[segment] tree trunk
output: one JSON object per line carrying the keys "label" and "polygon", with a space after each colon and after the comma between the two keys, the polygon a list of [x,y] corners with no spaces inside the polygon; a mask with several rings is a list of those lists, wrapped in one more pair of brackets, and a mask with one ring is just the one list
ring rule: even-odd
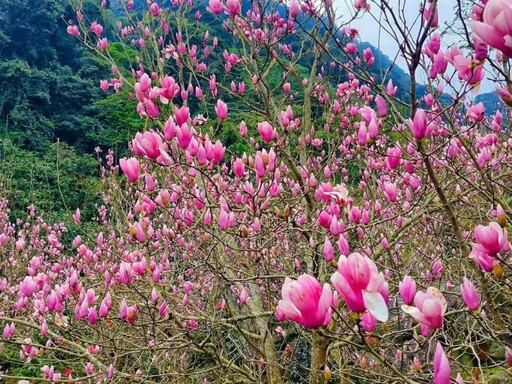
{"label": "tree trunk", "polygon": [[311,346],[311,365],[310,384],[326,384],[325,375],[325,367],[327,359],[327,350],[330,340],[317,332],[313,332],[312,337],[313,335]]}

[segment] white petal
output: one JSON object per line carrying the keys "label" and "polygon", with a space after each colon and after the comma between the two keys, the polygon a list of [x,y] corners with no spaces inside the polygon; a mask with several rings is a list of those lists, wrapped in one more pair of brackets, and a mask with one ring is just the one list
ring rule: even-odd
{"label": "white petal", "polygon": [[410,306],[405,304],[401,306],[401,308],[404,312],[408,314],[416,320],[416,321],[421,322],[425,321],[425,318],[422,312],[416,307]]}
{"label": "white petal", "polygon": [[384,322],[388,321],[388,309],[384,299],[381,294],[377,292],[373,292],[363,291],[363,298],[365,306],[370,313],[378,320]]}

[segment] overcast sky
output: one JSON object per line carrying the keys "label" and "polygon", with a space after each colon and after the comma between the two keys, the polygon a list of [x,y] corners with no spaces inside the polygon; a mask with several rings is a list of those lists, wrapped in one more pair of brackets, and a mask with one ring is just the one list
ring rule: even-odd
{"label": "overcast sky", "polygon": [[[372,15],[363,13],[361,18],[355,20],[351,23],[351,27],[358,29],[361,41],[367,41],[378,48],[393,60],[398,51],[398,43],[385,31],[379,27],[379,23],[374,19],[379,17],[379,8],[369,0]],[[421,0],[389,0],[390,5],[395,9],[403,9],[405,19],[411,24],[416,20],[419,14],[420,5],[424,2]],[[457,0],[442,0],[438,2],[439,12],[439,24],[441,28],[451,23],[454,17],[454,6]],[[354,13],[354,0],[334,0],[334,2],[338,17],[342,16],[342,20],[348,20]],[[480,89],[480,93],[493,91],[494,87],[490,82],[484,80]],[[448,36],[442,40],[444,48],[454,43],[456,40],[455,36]],[[397,60],[398,65],[405,70],[405,62],[402,60]]]}

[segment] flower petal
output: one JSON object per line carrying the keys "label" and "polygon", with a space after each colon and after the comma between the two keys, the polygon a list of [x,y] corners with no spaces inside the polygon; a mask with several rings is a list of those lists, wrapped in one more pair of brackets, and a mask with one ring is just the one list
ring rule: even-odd
{"label": "flower petal", "polygon": [[387,306],[383,297],[380,293],[376,292],[363,291],[363,299],[366,307],[369,312],[378,320],[384,322],[388,320],[388,310]]}

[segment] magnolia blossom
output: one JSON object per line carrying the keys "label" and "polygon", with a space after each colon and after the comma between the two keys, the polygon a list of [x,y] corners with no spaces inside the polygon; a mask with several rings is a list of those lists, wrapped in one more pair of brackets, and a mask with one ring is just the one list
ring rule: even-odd
{"label": "magnolia blossom", "polygon": [[332,304],[332,293],[331,289],[327,283],[322,287],[320,283],[313,277],[303,273],[297,280],[293,280],[287,277],[282,288],[282,300],[279,301],[276,311],[277,318],[281,321],[288,319],[300,324],[308,328],[316,328],[328,325],[331,321],[332,313],[331,302]]}
{"label": "magnolia blossom", "polygon": [[477,291],[472,282],[465,277],[463,282],[460,287],[461,289],[461,294],[466,304],[470,310],[478,310],[480,303],[480,299]]}
{"label": "magnolia blossom", "polygon": [[120,166],[122,170],[125,174],[130,182],[136,182],[139,178],[140,166],[139,162],[137,158],[132,157],[128,159],[124,158],[120,160]]}
{"label": "magnolia blossom", "polygon": [[441,328],[443,323],[443,317],[447,307],[447,302],[442,293],[436,287],[429,287],[425,293],[421,291],[417,292],[414,299],[414,303],[417,307],[413,307],[408,305],[402,305],[402,310],[412,316],[417,321],[424,325],[428,326],[430,328]]}
{"label": "magnolia blossom", "polygon": [[419,140],[423,139],[425,137],[427,126],[427,116],[425,110],[421,109],[417,109],[414,116],[413,121],[409,124],[410,126],[411,131],[414,137]]}
{"label": "magnolia blossom", "polygon": [[512,20],[512,2],[509,0],[489,0],[486,5],[483,14],[483,21],[471,21],[471,27],[478,38],[490,46],[499,50],[508,57],[512,57],[512,24],[510,20]]}
{"label": "magnolia blossom", "polygon": [[265,121],[265,122],[258,123],[258,131],[263,141],[267,142],[271,142],[275,137],[276,136],[276,132],[270,123],[269,123]]}
{"label": "magnolia blossom", "polygon": [[436,346],[436,349],[433,362],[434,368],[434,384],[448,384],[452,381],[450,380],[451,370],[449,361],[439,341]]}
{"label": "magnolia blossom", "polygon": [[498,264],[498,260],[492,256],[481,250],[478,244],[474,244],[471,253],[469,254],[469,258],[474,260],[477,265],[485,272],[491,272],[496,264]]}
{"label": "magnolia blossom", "polygon": [[216,15],[220,15],[223,9],[223,5],[221,1],[219,0],[211,0],[209,1],[209,5],[207,8],[208,11],[213,13]]}
{"label": "magnolia blossom", "polygon": [[215,109],[216,114],[219,120],[223,121],[227,119],[228,111],[228,107],[226,103],[219,99],[217,102]]}
{"label": "magnolia blossom", "polygon": [[490,222],[488,226],[479,225],[475,228],[474,233],[475,238],[478,242],[477,246],[481,249],[481,251],[490,255],[496,254],[502,251],[506,251],[510,250],[510,246],[508,242],[507,232],[496,222]]}
{"label": "magnolia blossom", "polygon": [[387,304],[389,297],[389,289],[382,272],[379,273],[375,264],[372,260],[358,253],[352,253],[347,257],[343,255],[340,258],[338,264],[338,271],[333,274],[331,281],[338,292],[346,302],[349,309],[354,312],[361,313],[367,311],[373,315],[377,320],[385,322],[388,318],[388,311]]}
{"label": "magnolia blossom", "polygon": [[241,9],[241,5],[239,0],[227,0],[226,3],[226,13],[233,17],[235,17],[239,13]]}
{"label": "magnolia blossom", "polygon": [[289,5],[289,15],[292,19],[296,19],[300,13],[300,7],[297,1],[296,0],[292,0]]}
{"label": "magnolia blossom", "polygon": [[414,299],[416,292],[416,282],[408,275],[406,275],[403,280],[403,281],[399,283],[399,291],[402,299],[404,303],[408,305],[412,303]]}
{"label": "magnolia blossom", "polygon": [[78,27],[75,25],[71,25],[67,27],[67,33],[73,36],[78,36],[80,35],[80,31]]}

